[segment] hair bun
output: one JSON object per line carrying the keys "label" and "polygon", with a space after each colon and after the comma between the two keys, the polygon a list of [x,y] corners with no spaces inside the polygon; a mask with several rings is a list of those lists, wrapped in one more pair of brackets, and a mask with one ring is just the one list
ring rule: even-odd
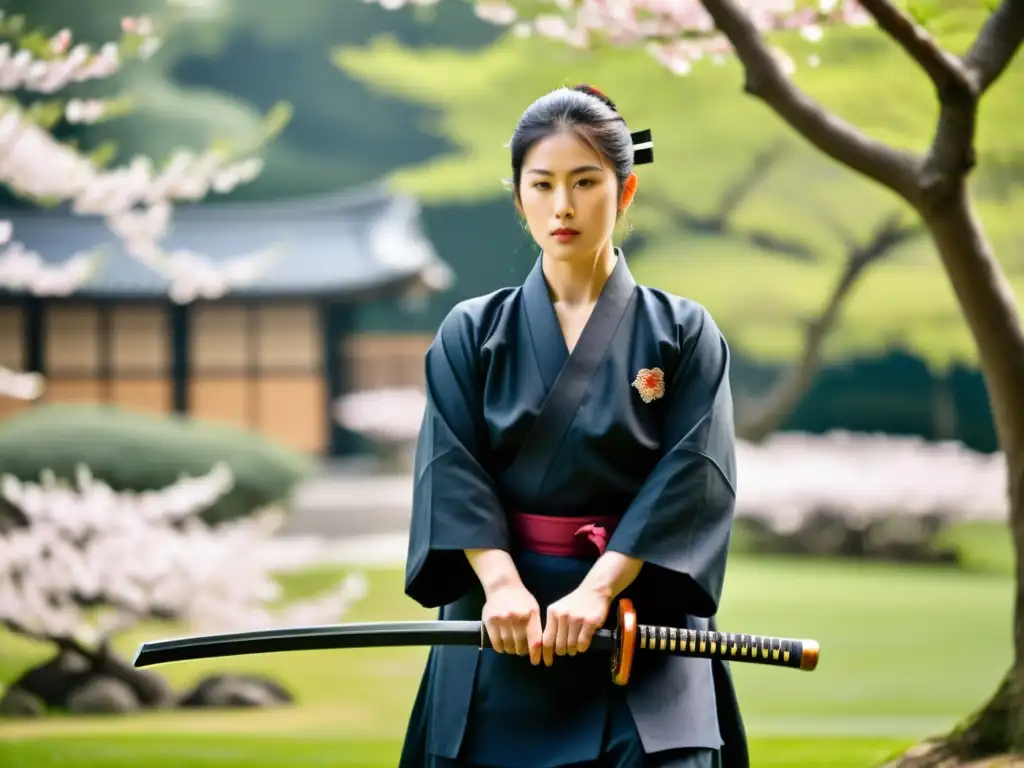
{"label": "hair bun", "polygon": [[599,99],[614,111],[618,112],[618,109],[614,102],[606,95],[598,89],[588,84],[581,84],[573,86],[572,90],[588,94]]}

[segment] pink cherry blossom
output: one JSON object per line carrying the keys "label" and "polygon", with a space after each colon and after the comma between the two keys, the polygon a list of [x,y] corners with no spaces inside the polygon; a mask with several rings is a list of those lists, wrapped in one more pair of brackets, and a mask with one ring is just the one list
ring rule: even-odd
{"label": "pink cherry blossom", "polygon": [[[232,487],[234,478],[226,466],[217,465],[205,476],[184,478],[167,487],[139,493],[115,491],[80,466],[73,483],[57,481],[52,472],[45,472],[38,482],[24,482],[11,475],[0,476],[0,498],[20,513],[24,524],[6,528],[0,535],[0,623],[28,636],[93,645],[138,622],[154,616],[179,620],[201,631],[223,631],[280,625],[337,622],[367,591],[365,575],[355,572],[345,577],[334,588],[310,600],[272,610],[267,606],[282,596],[274,573],[306,567],[323,555],[315,547],[289,548],[275,534],[285,518],[277,509],[264,510],[234,522],[210,525],[198,517]],[[84,600],[102,606],[99,614],[81,605]]]}
{"label": "pink cherry blossom", "polygon": [[[696,61],[731,50],[729,40],[717,30],[705,6],[697,0],[549,0],[550,9],[526,17],[520,10],[521,5],[511,0],[475,0],[473,7],[478,17],[493,24],[512,27],[515,34],[522,36],[536,35],[582,48],[601,40],[617,45],[643,44],[654,59],[677,74],[688,74]],[[760,32],[799,29],[807,40],[816,42],[821,39],[824,27],[830,24],[862,25],[871,20],[856,0],[820,0],[817,6],[796,6],[792,0],[738,0],[737,5]],[[393,11],[407,5],[434,5],[440,0],[363,0]]]}

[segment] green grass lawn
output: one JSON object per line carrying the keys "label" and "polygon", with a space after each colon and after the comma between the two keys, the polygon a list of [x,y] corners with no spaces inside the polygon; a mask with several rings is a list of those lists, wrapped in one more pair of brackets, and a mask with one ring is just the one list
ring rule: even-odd
{"label": "green grass lawn", "polygon": [[[813,637],[822,643],[822,662],[815,673],[733,665],[751,739],[755,766],[869,766],[922,737],[949,727],[989,694],[1009,660],[1011,585],[1002,567],[977,571],[735,556],[719,625],[725,630]],[[290,686],[300,699],[296,706],[275,711],[161,713],[127,718],[61,718],[0,722],[0,766],[19,766],[215,766],[393,766],[425,653],[423,649],[311,652],[195,662],[158,668],[181,688],[218,669],[266,673]],[[376,620],[430,616],[401,595],[401,574],[391,569],[371,573],[371,595],[348,620]],[[6,635],[0,638],[0,680],[10,680],[27,664],[45,655],[47,650]],[[131,654],[140,640],[180,633],[180,627],[146,626],[120,640],[125,653]],[[289,579],[288,592],[299,595],[318,589],[338,574],[316,572]],[[964,626],[970,626],[970,644],[951,642]]]}

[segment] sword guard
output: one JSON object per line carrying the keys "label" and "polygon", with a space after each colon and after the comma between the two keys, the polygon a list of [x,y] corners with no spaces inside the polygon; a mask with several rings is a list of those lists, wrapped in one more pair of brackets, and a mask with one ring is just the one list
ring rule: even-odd
{"label": "sword guard", "polygon": [[624,687],[629,682],[636,643],[638,625],[636,613],[631,600],[627,598],[623,598],[618,601],[618,623],[614,632],[615,646],[611,661],[612,677],[614,684]]}

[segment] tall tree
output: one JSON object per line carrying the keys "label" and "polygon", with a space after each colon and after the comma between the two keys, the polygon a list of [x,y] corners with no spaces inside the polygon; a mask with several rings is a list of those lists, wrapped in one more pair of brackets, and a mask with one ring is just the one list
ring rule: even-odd
{"label": "tall tree", "polygon": [[[978,351],[978,358],[985,380],[1000,446],[1005,456],[1011,527],[1018,562],[1013,663],[990,701],[952,732],[907,752],[896,764],[905,767],[949,765],[1003,753],[1024,753],[1024,333],[1012,289],[976,212],[968,182],[976,162],[975,143],[981,99],[1006,70],[1024,41],[1024,0],[999,0],[963,54],[946,51],[919,21],[890,0],[822,1],[820,8],[761,0],[680,0],[670,6],[659,0],[582,0],[558,5],[522,3],[528,14],[504,0],[473,0],[480,16],[498,24],[513,25],[519,34],[541,34],[582,48],[598,41],[618,45],[646,45],[656,59],[678,73],[688,73],[697,59],[709,53],[733,52],[742,64],[745,91],[762,102],[821,153],[899,196],[916,211],[934,244]],[[823,24],[872,21],[921,68],[934,87],[938,111],[931,140],[923,153],[885,144],[846,122],[802,91],[790,77],[790,61],[773,48],[766,36],[777,30],[802,28],[808,38],[820,37]],[[386,7],[400,7],[409,0],[387,0]],[[437,0],[416,0],[418,5],[431,4]]]}

